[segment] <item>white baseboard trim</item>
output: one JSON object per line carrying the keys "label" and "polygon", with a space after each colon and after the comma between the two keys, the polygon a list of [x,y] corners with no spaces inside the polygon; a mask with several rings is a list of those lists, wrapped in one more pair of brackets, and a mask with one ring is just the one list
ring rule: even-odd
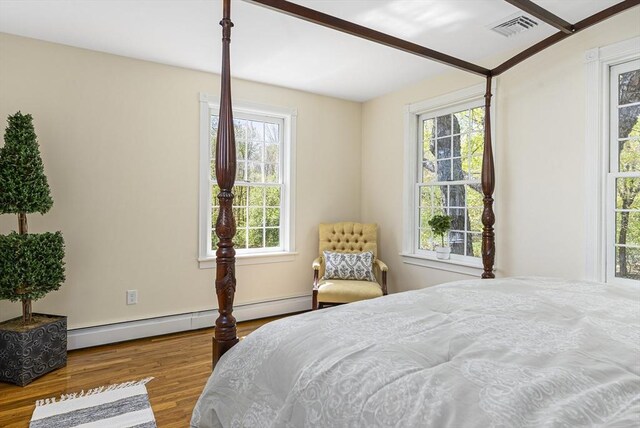
{"label": "white baseboard trim", "polygon": [[[217,309],[211,310],[160,317],[78,329],[68,330],[68,341],[67,346],[68,350],[78,349],[136,339],[205,328],[213,327],[217,316]],[[234,315],[237,321],[244,321],[302,311],[311,310],[311,295],[309,295],[234,306]]]}

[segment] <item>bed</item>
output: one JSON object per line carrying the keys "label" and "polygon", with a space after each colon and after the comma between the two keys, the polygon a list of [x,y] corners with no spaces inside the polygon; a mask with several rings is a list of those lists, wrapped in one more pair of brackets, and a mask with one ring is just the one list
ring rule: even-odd
{"label": "bed", "polygon": [[282,319],[259,328],[221,358],[193,412],[192,427],[419,427],[566,427],[589,426],[634,427],[640,425],[640,290],[634,287],[541,278],[513,278],[488,281],[474,280],[450,283],[417,291],[411,291]]}
{"label": "bed", "polygon": [[492,69],[487,69],[440,52],[283,0],[245,0],[317,24],[455,67],[483,77],[486,81],[484,139],[481,181],[483,197],[482,230],[482,280],[452,283],[308,313],[267,324],[238,344],[233,305],[236,287],[235,268],[233,197],[236,162],[230,70],[231,0],[223,0],[221,96],[215,161],[219,208],[215,231],[219,239],[216,255],[216,291],[219,311],[213,342],[213,373],[193,412],[192,427],[365,427],[390,426],[479,427],[598,426],[627,427],[640,425],[640,301],[638,289],[622,286],[533,278],[494,279],[495,242],[493,200],[495,181],[490,112],[492,79],[538,52],[578,32],[639,4],[640,0],[625,0],[571,25],[529,0],[505,0],[560,30]]}

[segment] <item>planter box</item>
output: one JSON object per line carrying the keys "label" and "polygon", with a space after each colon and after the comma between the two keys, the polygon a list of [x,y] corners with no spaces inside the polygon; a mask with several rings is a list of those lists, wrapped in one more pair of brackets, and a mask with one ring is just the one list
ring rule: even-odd
{"label": "planter box", "polygon": [[35,314],[33,316],[50,318],[37,326],[20,329],[10,328],[6,326],[16,319],[0,323],[0,381],[12,383],[20,386],[24,386],[39,377],[58,368],[66,366],[67,360],[67,318],[62,316]]}

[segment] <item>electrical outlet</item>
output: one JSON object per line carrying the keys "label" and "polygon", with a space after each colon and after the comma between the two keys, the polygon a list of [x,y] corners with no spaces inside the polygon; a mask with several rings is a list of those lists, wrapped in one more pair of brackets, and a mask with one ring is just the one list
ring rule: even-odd
{"label": "electrical outlet", "polygon": [[138,303],[138,294],[137,290],[127,290],[127,305],[134,305]]}

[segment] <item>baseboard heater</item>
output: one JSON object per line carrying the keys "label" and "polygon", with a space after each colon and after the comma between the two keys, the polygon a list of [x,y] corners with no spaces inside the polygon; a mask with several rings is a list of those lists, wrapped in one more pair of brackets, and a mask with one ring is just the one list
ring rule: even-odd
{"label": "baseboard heater", "polygon": [[[148,337],[199,329],[213,327],[218,314],[217,309],[173,315],[84,328],[68,330],[68,349],[72,350]],[[308,295],[234,306],[234,315],[238,322],[290,313],[299,312],[311,309],[311,295]]]}

